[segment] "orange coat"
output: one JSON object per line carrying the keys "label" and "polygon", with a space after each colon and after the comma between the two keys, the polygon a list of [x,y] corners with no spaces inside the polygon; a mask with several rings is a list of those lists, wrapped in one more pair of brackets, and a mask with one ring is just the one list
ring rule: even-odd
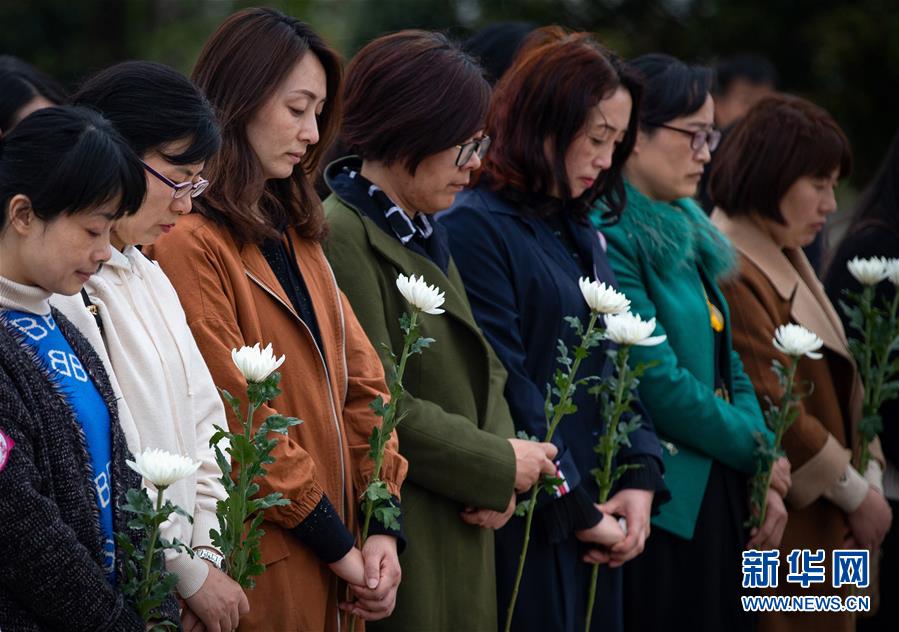
{"label": "orange coat", "polygon": [[[776,593],[794,595],[848,595],[850,590],[831,588],[831,557],[834,549],[840,549],[849,529],[845,511],[828,499],[827,494],[844,473],[858,444],[858,423],[861,416],[863,388],[840,320],[803,252],[798,249],[780,249],[771,238],[748,218],[729,218],[717,209],[711,218],[717,227],[730,239],[740,255],[739,275],[721,285],[733,315],[733,341],[763,407],[767,398],[777,403],[784,394],[772,369],[772,359],[786,364],[789,358],[775,349],[772,343],[776,326],[795,322],[816,333],[823,340],[822,359],[800,358],[796,376],[796,384],[815,384],[810,394],[802,400],[798,417],[785,434],[782,443],[792,468],[792,485],[786,500],[789,516],[781,545],[780,581]],[[804,629],[855,630],[854,613],[766,613],[760,617],[759,629],[770,632]],[[788,568],[786,557],[793,549],[826,549],[827,582],[822,585],[815,584],[805,589],[785,581]],[[878,440],[870,446],[877,461],[884,463]]]}
{"label": "orange coat", "polygon": [[[370,430],[379,421],[368,405],[380,393],[387,399],[383,366],[336,282],[319,244],[292,234],[298,262],[316,314],[324,349],[320,352],[306,324],[300,318],[258,247],[250,244],[240,249],[228,230],[195,213],[183,219],[176,231],[159,239],[145,254],[157,260],[176,288],[194,336],[217,385],[246,401],[246,383],[231,358],[231,348],[271,342],[276,355],[287,357],[280,369],[283,394],[262,408],[254,417],[257,424],[274,412],[300,418],[304,423],[289,429],[272,453],[276,460],[260,483],[260,494],[280,491],[291,503],[267,510],[261,547],[262,561],[268,568],[248,593],[251,610],[241,621],[240,630],[324,632],[346,628],[336,604],[346,596],[335,575],[289,531],[307,517],[325,493],[350,530],[357,531],[356,513],[360,496],[373,465],[367,455]],[[381,475],[397,497],[407,468],[394,438],[389,443]],[[228,411],[233,431],[235,419]]]}

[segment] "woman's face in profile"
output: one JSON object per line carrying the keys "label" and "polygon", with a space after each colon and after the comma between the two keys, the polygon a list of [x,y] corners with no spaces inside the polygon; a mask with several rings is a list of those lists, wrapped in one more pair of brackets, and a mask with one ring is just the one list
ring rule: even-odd
{"label": "woman's face in profile", "polygon": [[302,160],[310,145],[315,145],[319,141],[318,117],[322,112],[327,95],[327,78],[325,68],[314,53],[307,51],[272,94],[250,119],[246,127],[246,137],[259,162],[265,179],[282,179],[291,176],[295,168]]}
{"label": "woman's face in profile", "polygon": [[572,198],[580,197],[588,189],[592,187],[601,173],[611,167],[614,150],[626,134],[631,114],[632,100],[630,93],[624,88],[619,86],[611,96],[602,100],[589,111],[584,127],[572,141],[566,153],[565,164],[568,183]]}

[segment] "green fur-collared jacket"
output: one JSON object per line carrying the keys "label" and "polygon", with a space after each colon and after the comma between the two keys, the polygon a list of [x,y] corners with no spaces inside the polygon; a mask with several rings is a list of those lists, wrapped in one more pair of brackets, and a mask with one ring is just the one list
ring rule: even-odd
{"label": "green fur-collared jacket", "polygon": [[[641,379],[639,394],[654,422],[657,433],[668,449],[664,450],[665,480],[673,498],[653,520],[653,524],[687,539],[691,539],[714,458],[748,475],[755,473],[756,433],[769,434],[752,385],[732,345],[730,313],[716,281],[734,270],[736,258],[732,247],[692,200],[684,198],[669,204],[650,200],[628,183],[626,208],[617,224],[600,228],[608,243],[608,255],[621,289],[631,301],[631,310],[645,319],[656,318],[656,333],[668,336],[658,347],[634,347],[630,356],[632,363],[657,362]],[[724,335],[719,357],[720,372],[729,397],[723,397],[715,391],[715,343],[707,296],[724,312]],[[600,224],[598,208],[592,217]]]}

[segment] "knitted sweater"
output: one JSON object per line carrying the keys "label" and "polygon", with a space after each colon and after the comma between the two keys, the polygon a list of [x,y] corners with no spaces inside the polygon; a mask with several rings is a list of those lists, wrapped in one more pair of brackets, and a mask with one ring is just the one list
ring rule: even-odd
{"label": "knitted sweater", "polygon": [[[149,447],[187,456],[202,463],[198,471],[167,488],[166,497],[194,518],[191,524],[184,516],[174,516],[162,526],[162,536],[170,541],[176,539],[190,546],[212,547],[210,529],[217,529],[216,502],[226,496],[220,480],[221,472],[209,443],[215,425],[227,427],[223,403],[188,325],[176,292],[162,270],[132,245],[121,252],[113,248],[111,259],[86,283],[85,288],[103,323],[102,336],[93,315],[87,310],[80,295],[51,297],[50,303],[67,317],[92,345],[103,362],[118,400],[119,420],[130,450],[137,454]],[[198,557],[166,551],[167,569],[179,576],[177,591],[183,599],[193,596],[202,586],[208,575],[208,565]]]}
{"label": "knitted sweater", "polygon": [[[67,403],[32,352],[6,326],[0,327],[0,431],[12,441],[0,478],[0,628],[5,632],[20,632],[41,630],[143,632],[143,623],[118,590],[110,584],[103,570],[103,537],[100,530],[91,467],[83,433]],[[49,307],[47,292],[0,279],[0,309],[17,309],[43,315],[50,312],[104,399],[110,414],[112,437],[111,485],[115,502],[113,525],[117,532],[130,531],[137,541],[139,534],[126,528],[127,517],[119,508],[126,490],[140,484],[140,479],[124,462],[129,455],[116,415],[115,400],[102,364],[91,348],[66,318]],[[178,621],[177,604],[170,597],[165,613],[170,620]],[[123,559],[118,556],[115,563],[118,576],[123,577]]]}

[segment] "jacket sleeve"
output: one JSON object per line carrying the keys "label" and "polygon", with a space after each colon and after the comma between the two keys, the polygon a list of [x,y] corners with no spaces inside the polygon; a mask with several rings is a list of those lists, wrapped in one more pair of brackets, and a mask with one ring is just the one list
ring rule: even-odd
{"label": "jacket sleeve", "polygon": [[[742,275],[728,283],[724,288],[728,301],[732,306],[734,347],[740,353],[759,400],[779,402],[784,394],[772,366],[774,359],[786,366],[790,359],[772,345],[776,327],[786,323],[777,322],[776,311],[773,306],[766,306],[763,290]],[[792,485],[787,499],[792,507],[801,508],[812,503],[837,485],[849,466],[851,453],[825,427],[818,418],[808,412],[804,404],[799,402],[799,415],[784,435],[783,445],[792,466]],[[799,363],[819,362],[824,361],[802,358]],[[816,389],[828,388],[827,384],[815,384]]]}
{"label": "jacket sleeve", "polygon": [[[266,341],[245,340],[238,321],[232,279],[243,278],[244,272],[240,264],[229,264],[217,240],[208,238],[202,228],[195,231],[178,231],[155,243],[151,252],[175,287],[194,337],[216,386],[226,390],[246,404],[246,380],[231,359],[231,349]],[[336,527],[335,514],[320,483],[313,458],[296,440],[289,429],[286,435],[274,434],[277,444],[271,454],[276,462],[267,466],[267,474],[257,481],[260,487],[258,495],[280,492],[289,504],[266,509],[265,518],[286,529],[294,529],[311,516],[316,525]],[[278,412],[270,403],[264,403],[256,412],[253,421],[254,432],[267,417]],[[291,364],[292,358],[287,357],[280,370],[283,375],[303,370]],[[227,409],[227,420],[232,431],[242,431],[232,410]],[[347,533],[340,534],[345,542]]]}
{"label": "jacket sleeve", "polygon": [[13,409],[8,416],[0,417],[0,429],[15,442],[5,466],[0,472],[0,567],[0,586],[3,592],[29,611],[42,628],[89,632],[96,631],[124,631],[143,632],[144,626],[139,616],[126,602],[123,595],[111,586],[100,566],[61,517],[57,506],[43,491],[45,485],[38,470],[31,436],[21,429],[20,422],[28,417],[28,411]]}
{"label": "jacket sleeve", "polygon": [[[447,228],[453,257],[464,281],[465,289],[478,324],[508,373],[505,394],[517,430],[526,432],[530,436],[543,440],[547,432],[547,423],[544,410],[546,385],[534,383],[526,367],[527,353],[520,331],[521,314],[536,307],[518,304],[515,289],[515,280],[507,246],[499,230],[485,219],[484,214],[472,208],[461,206],[441,220]],[[581,485],[581,475],[559,432],[551,439],[558,449],[557,461],[559,477],[564,478],[566,485],[559,488],[555,501],[566,495],[563,487],[573,492]],[[539,494],[538,505],[542,507],[555,500],[546,494]],[[590,519],[594,525],[602,515],[597,512],[591,512]]]}
{"label": "jacket sleeve", "polygon": [[[445,410],[434,402],[415,397],[408,392],[403,395],[398,411],[403,419],[397,431],[401,439],[402,452],[409,460],[409,480],[434,493],[468,505],[501,511],[505,510],[514,491],[515,459],[510,443],[506,439],[482,430],[471,420]],[[400,353],[401,337],[391,334],[391,326],[399,330],[399,323],[388,324],[385,314],[385,293],[394,292],[399,295],[392,279],[380,279],[374,265],[358,265],[371,258],[356,241],[334,231],[326,248],[342,289],[357,308],[356,313],[371,343],[375,345],[384,366],[390,368],[392,361],[380,344],[392,344],[394,353]],[[448,344],[452,341],[439,341],[435,344]]]}
{"label": "jacket sleeve", "polygon": [[[651,415],[657,430],[664,436],[709,456],[746,474],[754,474],[756,466],[755,451],[756,447],[755,432],[769,435],[753,390],[736,354],[731,355],[734,386],[731,403],[718,397],[713,390],[680,365],[675,352],[667,339],[660,344],[650,347],[633,347],[630,356],[632,364],[656,362],[644,375],[639,386],[640,399]],[[628,244],[624,234],[618,230],[610,230],[604,233],[609,243],[608,253],[621,289],[631,301],[631,309],[645,320],[656,317],[656,308],[644,285],[641,259]],[[664,335],[666,329],[658,320],[655,335]]]}
{"label": "jacket sleeve", "polygon": [[[215,548],[209,531],[220,528],[216,512],[217,502],[225,498],[226,493],[221,482],[222,473],[215,459],[215,451],[209,444],[216,425],[223,426],[227,421],[224,405],[193,336],[189,335],[189,363],[193,376],[194,419],[196,440],[196,458],[201,464],[196,474],[196,492],[192,525],[185,526],[191,534],[191,546]],[[201,588],[208,574],[208,565],[197,557],[191,558],[187,553],[177,553],[166,561],[168,568],[179,575],[178,592],[184,598],[190,597]],[[223,450],[227,444],[223,441],[220,446]],[[185,320],[182,325],[188,327]]]}

